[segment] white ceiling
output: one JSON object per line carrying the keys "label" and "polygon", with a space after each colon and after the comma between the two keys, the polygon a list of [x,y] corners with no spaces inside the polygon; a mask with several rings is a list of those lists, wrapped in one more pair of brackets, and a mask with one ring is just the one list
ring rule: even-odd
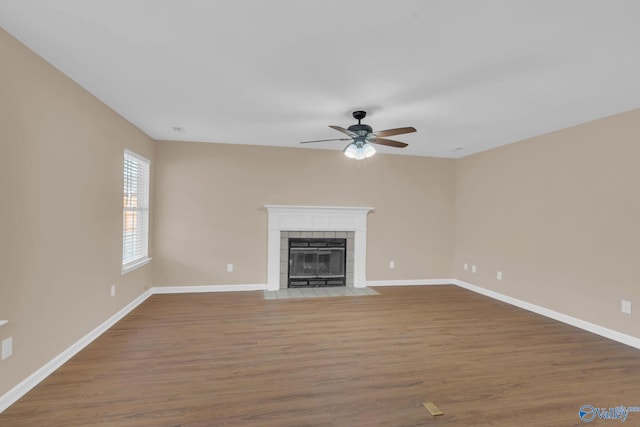
{"label": "white ceiling", "polygon": [[[350,113],[359,108],[370,113],[364,121],[376,130],[407,126],[417,127],[418,133],[391,137],[411,144],[403,150],[380,146],[379,152],[456,158],[591,120],[640,107],[640,1],[631,0],[239,0],[0,0],[0,26],[153,138],[161,140],[179,140],[300,147],[299,141],[344,137],[327,125],[349,126],[355,122]],[[306,144],[304,148],[343,149],[345,142]],[[184,127],[185,133],[175,132],[174,126]]]}

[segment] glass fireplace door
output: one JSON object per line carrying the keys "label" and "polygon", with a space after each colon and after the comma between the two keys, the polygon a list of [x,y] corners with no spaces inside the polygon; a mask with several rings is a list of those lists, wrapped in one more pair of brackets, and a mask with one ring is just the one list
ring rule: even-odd
{"label": "glass fireplace door", "polygon": [[345,259],[346,239],[289,239],[289,287],[343,286],[345,285]]}

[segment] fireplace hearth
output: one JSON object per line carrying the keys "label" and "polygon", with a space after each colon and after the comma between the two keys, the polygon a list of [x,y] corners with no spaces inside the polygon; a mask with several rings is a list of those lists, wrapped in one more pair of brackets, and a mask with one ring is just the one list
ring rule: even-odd
{"label": "fireplace hearth", "polygon": [[340,286],[346,286],[346,253],[347,239],[335,238],[289,238],[288,280],[287,284],[289,288]]}

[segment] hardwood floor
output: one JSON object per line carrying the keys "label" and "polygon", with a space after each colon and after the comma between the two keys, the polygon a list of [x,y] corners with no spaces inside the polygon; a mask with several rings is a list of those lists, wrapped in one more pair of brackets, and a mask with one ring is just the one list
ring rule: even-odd
{"label": "hardwood floor", "polygon": [[[0,426],[521,426],[582,426],[577,410],[586,403],[595,407],[640,406],[640,351],[453,286],[378,288],[378,296],[275,300],[264,300],[260,292],[168,295],[153,296],[25,396],[0,415]],[[445,414],[433,418],[422,404],[432,400]],[[625,425],[640,425],[640,413],[630,413]],[[619,421],[596,421],[588,425],[616,425]]]}

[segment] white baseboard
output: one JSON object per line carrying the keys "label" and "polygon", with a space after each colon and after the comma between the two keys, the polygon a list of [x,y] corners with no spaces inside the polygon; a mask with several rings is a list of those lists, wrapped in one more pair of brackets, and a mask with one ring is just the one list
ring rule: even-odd
{"label": "white baseboard", "polygon": [[450,285],[454,283],[453,279],[422,279],[420,280],[389,280],[367,281],[367,286],[375,287],[378,286],[414,286],[437,285]]}
{"label": "white baseboard", "polygon": [[214,292],[232,292],[247,291],[266,290],[267,286],[266,284],[237,284],[235,285],[213,285],[191,286],[160,286],[151,288],[153,294],[191,293]]}
{"label": "white baseboard", "polygon": [[52,359],[36,371],[0,397],[0,413],[6,409],[56,370],[125,316],[148,298],[152,294],[151,290],[147,290],[108,319],[58,355]]}
{"label": "white baseboard", "polygon": [[453,283],[458,286],[489,297],[509,304],[544,316],[576,327],[584,330],[636,348],[640,349],[640,338],[629,335],[586,321],[518,299],[459,280],[455,279]]}

